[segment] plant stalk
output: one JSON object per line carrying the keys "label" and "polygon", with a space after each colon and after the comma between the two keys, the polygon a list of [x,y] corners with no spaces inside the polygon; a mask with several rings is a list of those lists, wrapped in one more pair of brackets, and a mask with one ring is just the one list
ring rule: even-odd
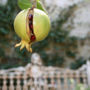
{"label": "plant stalk", "polygon": [[37,7],[37,0],[30,0],[31,4],[32,2],[32,7]]}

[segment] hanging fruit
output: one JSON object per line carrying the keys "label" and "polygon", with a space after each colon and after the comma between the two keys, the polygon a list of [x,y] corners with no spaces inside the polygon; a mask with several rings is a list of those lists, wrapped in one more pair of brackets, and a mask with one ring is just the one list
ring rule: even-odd
{"label": "hanging fruit", "polygon": [[21,46],[20,49],[21,51],[25,46],[26,48],[29,52],[32,52],[31,45],[36,42],[40,41],[46,38],[50,30],[50,21],[48,15],[43,11],[39,9],[35,8],[27,8],[29,9],[25,9],[20,12],[16,17],[14,23],[14,28],[17,35],[21,38],[21,42],[15,45],[15,47]]}

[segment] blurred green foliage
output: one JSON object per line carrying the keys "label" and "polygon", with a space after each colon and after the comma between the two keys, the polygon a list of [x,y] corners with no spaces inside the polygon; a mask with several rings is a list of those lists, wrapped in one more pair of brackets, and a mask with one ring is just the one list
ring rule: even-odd
{"label": "blurred green foliage", "polygon": [[85,88],[83,84],[78,84],[75,89],[76,90],[90,90],[90,87],[86,88]]}
{"label": "blurred green foliage", "polygon": [[[74,61],[76,56],[77,52],[74,51],[77,49],[77,42],[78,38],[68,36],[69,32],[68,30],[62,30],[62,28],[61,28],[64,22],[65,23],[67,21],[70,16],[72,12],[72,8],[73,8],[72,6],[70,10],[66,15],[65,13],[64,18],[59,18],[54,22],[52,22],[52,24],[51,31],[46,39],[40,42],[38,42],[32,45],[33,51],[39,53],[42,58],[45,65],[62,66],[63,66],[65,61],[66,61],[66,57],[73,58]],[[16,67],[22,65],[26,65],[30,60],[31,53],[28,53],[25,49],[21,51],[19,51],[19,48],[14,49],[13,56],[11,51],[11,55],[8,55],[8,49],[12,51],[12,48],[14,48],[14,45],[20,41],[20,38],[15,34],[13,26],[14,19],[16,15],[20,10],[17,4],[17,0],[8,0],[8,2],[6,6],[0,6],[0,69],[3,68],[7,68]],[[76,61],[76,63],[72,65],[75,67],[71,66],[71,68],[75,69],[79,67],[79,65],[81,66],[84,62],[83,60],[82,62],[80,57],[80,63]]]}
{"label": "blurred green foliage", "polygon": [[83,59],[83,57],[80,57],[80,58],[75,61],[77,62],[71,63],[71,67],[72,69],[76,69],[80,67],[84,64],[86,64],[86,60]]}

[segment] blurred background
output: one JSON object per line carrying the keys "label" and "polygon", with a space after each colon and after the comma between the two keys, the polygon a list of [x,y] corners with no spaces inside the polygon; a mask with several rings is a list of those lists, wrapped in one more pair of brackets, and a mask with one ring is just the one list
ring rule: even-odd
{"label": "blurred background", "polygon": [[[51,30],[47,38],[44,40],[40,42],[36,43],[32,45],[33,50],[33,54],[35,52],[39,54],[43,60],[44,65],[49,66],[55,66],[69,68],[73,69],[77,69],[87,62],[87,60],[90,59],[90,1],[88,0],[52,0],[41,0],[44,6],[48,13],[51,20]],[[20,66],[24,66],[28,64],[27,63],[31,62],[31,58],[30,60],[32,54],[27,52],[25,48],[21,51],[19,51],[19,48],[14,48],[14,45],[20,41],[20,39],[16,34],[14,30],[13,24],[14,20],[15,17],[20,10],[17,4],[17,0],[0,0],[0,69],[6,69]]]}

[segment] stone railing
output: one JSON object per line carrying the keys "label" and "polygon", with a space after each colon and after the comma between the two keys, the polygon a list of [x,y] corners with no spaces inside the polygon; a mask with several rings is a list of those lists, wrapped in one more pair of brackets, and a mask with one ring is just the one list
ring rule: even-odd
{"label": "stone railing", "polygon": [[25,67],[14,68],[12,69],[4,70],[0,70],[0,90],[75,90],[76,85],[82,83],[85,88],[87,88],[90,84],[90,62],[88,61],[86,65],[83,66],[79,69],[75,71],[69,69],[65,69],[56,67],[46,67],[42,65],[41,59],[39,55],[35,53],[35,54],[32,55],[31,60],[31,64],[29,64]]}

